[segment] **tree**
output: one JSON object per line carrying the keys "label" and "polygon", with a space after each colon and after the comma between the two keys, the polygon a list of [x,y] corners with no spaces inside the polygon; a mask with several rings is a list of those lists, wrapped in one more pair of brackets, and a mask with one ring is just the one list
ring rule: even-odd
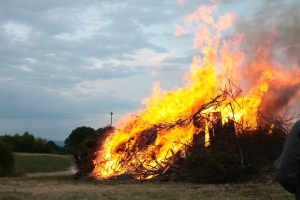
{"label": "tree", "polygon": [[69,146],[75,147],[77,148],[79,144],[83,142],[87,138],[96,134],[96,132],[93,128],[89,127],[81,126],[83,127],[78,127],[74,130],[71,133],[68,137],[64,142],[67,147],[71,147]]}
{"label": "tree", "polygon": [[30,152],[30,154],[33,150],[35,139],[33,135],[28,132],[26,132],[21,136],[20,141],[20,147],[23,152]]}
{"label": "tree", "polygon": [[65,155],[66,153],[66,151],[65,147],[61,147],[57,145],[57,144],[52,141],[49,141],[47,142],[50,147],[55,151],[62,155]]}
{"label": "tree", "polygon": [[39,137],[34,139],[34,143],[31,149],[31,152],[34,153],[47,153],[58,154],[58,152],[51,148],[49,144],[47,143],[46,139],[43,139]]}
{"label": "tree", "polygon": [[14,143],[13,145],[14,138],[13,138],[9,135],[5,134],[7,135],[0,136],[0,140],[6,144],[13,152],[14,150]]}
{"label": "tree", "polygon": [[14,152],[22,152],[21,147],[22,146],[21,143],[21,137],[18,133],[16,134],[12,137],[10,135],[11,139],[12,149]]}
{"label": "tree", "polygon": [[92,171],[95,167],[94,160],[96,157],[96,153],[98,149],[99,144],[103,142],[105,138],[105,136],[113,132],[115,128],[110,125],[108,125],[108,126],[97,129],[94,134],[91,135],[85,139],[78,146],[78,147],[73,155],[75,160],[76,165],[79,170],[74,176],[75,179],[79,178],[88,177],[88,176]]}
{"label": "tree", "polygon": [[96,132],[93,128],[89,127],[81,126],[83,127],[78,127],[74,130],[71,133],[68,138],[64,141],[67,151],[73,155],[76,163],[79,163],[80,159],[80,152],[78,152],[78,150],[80,146],[80,144],[88,138],[95,135],[96,133]]}
{"label": "tree", "polygon": [[8,145],[0,140],[0,177],[2,177],[10,175],[14,167],[14,163],[15,161],[14,156],[11,150]]}
{"label": "tree", "polygon": [[31,134],[27,132],[25,132],[21,137],[18,133],[13,136],[8,135],[0,136],[0,140],[6,144],[13,152],[18,152],[37,153],[50,153],[57,154],[58,152],[51,148],[49,144],[47,143],[46,139],[40,138],[36,138]]}

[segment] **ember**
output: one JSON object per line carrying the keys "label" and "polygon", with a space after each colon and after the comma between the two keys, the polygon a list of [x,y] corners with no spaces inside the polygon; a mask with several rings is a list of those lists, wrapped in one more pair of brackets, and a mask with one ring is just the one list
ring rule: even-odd
{"label": "ember", "polygon": [[[150,97],[142,100],[147,109],[138,112],[130,118],[126,118],[124,123],[106,136],[102,142],[98,144],[95,157],[93,160],[94,168],[90,176],[99,179],[115,178],[121,175],[130,174],[136,179],[148,179],[164,175],[169,171],[178,172],[175,176],[184,174],[179,164],[184,165],[184,159],[193,152],[193,147],[202,148],[201,152],[206,152],[216,147],[234,148],[240,152],[239,160],[224,154],[221,155],[222,159],[231,159],[231,163],[238,162],[243,166],[249,165],[243,159],[240,139],[246,138],[260,128],[263,121],[270,122],[261,114],[267,106],[266,100],[272,97],[271,91],[278,91],[282,88],[299,88],[293,93],[293,98],[288,100],[285,105],[289,104],[299,96],[300,81],[299,79],[300,71],[292,68],[287,70],[277,62],[273,60],[268,50],[275,33],[274,29],[270,30],[269,40],[262,43],[255,53],[261,55],[251,61],[241,47],[246,46],[243,40],[244,33],[232,34],[229,40],[222,38],[222,32],[230,27],[233,22],[234,14],[229,13],[219,16],[217,20],[213,16],[217,11],[217,4],[201,7],[184,19],[188,28],[184,28],[179,25],[175,26],[182,31],[176,32],[176,36],[196,30],[194,46],[202,51],[203,56],[195,56],[191,65],[190,72],[184,76],[185,86],[171,91],[162,91],[158,83],[154,85],[153,92]],[[274,125],[269,129],[264,126],[266,134],[271,136],[275,132]],[[201,154],[199,159],[205,163],[202,159],[207,154]],[[241,91],[242,86],[247,87],[247,91]],[[201,172],[201,165],[197,172]],[[172,176],[169,172],[168,177]]]}

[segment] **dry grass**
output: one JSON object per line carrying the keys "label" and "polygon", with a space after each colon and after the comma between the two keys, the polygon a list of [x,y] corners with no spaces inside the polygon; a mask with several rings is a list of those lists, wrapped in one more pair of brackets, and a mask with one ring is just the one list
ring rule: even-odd
{"label": "dry grass", "polygon": [[143,182],[130,180],[122,181],[74,181],[68,176],[57,176],[53,177],[23,178],[4,178],[0,179],[0,199],[74,199],[102,199],[109,200],[118,199],[122,200],[129,199],[141,199],[145,200],[156,199],[174,200],[181,199],[217,200],[236,199],[242,200],[255,199],[265,199],[263,200],[274,199],[278,200],[285,199],[294,199],[294,197],[283,189],[278,183],[253,183],[233,184],[223,184],[219,185],[207,184],[208,185],[176,182],[144,181]]}

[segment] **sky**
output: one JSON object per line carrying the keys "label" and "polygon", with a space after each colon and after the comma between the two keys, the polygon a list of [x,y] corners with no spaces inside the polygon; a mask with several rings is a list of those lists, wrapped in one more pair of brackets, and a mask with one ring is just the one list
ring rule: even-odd
{"label": "sky", "polygon": [[[84,0],[80,1],[68,0],[37,1],[33,0],[10,0],[0,2],[0,135],[8,134],[12,135],[17,133],[22,134],[27,131],[35,136],[51,140],[65,140],[76,127],[86,126],[97,129],[111,123],[115,123],[124,115],[144,108],[140,101],[150,95],[154,83],[159,82],[163,89],[169,90],[175,87],[182,87],[182,78],[185,72],[189,71],[193,56],[202,52],[193,48],[193,33],[186,34],[180,37],[175,36],[176,25],[184,26],[184,17],[193,12],[200,6],[209,5],[210,1],[186,0],[126,0],[122,1],[110,0]],[[254,19],[266,4],[263,0],[248,1],[232,0],[223,0],[218,7],[221,13],[234,12],[243,19]],[[275,8],[293,5],[299,6],[298,0],[274,0]]]}

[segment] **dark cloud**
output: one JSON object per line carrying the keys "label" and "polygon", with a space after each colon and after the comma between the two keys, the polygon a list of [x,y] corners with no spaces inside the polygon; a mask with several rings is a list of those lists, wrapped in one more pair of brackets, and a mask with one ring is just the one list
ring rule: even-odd
{"label": "dark cloud", "polygon": [[[16,2],[12,1],[9,4],[7,0],[5,3],[1,3],[0,10],[0,14],[1,20],[14,23],[25,25],[29,27],[33,33],[46,33],[49,35],[56,35],[61,33],[70,32],[74,32],[76,29],[76,21],[65,16],[69,13],[58,6],[61,6],[56,4],[56,8],[52,9],[62,9],[62,10],[51,10],[51,7],[43,7],[48,9],[47,10],[39,9],[44,6],[42,5],[36,7],[34,6],[29,7],[35,3],[20,2]],[[60,14],[63,13],[64,15]]]}

